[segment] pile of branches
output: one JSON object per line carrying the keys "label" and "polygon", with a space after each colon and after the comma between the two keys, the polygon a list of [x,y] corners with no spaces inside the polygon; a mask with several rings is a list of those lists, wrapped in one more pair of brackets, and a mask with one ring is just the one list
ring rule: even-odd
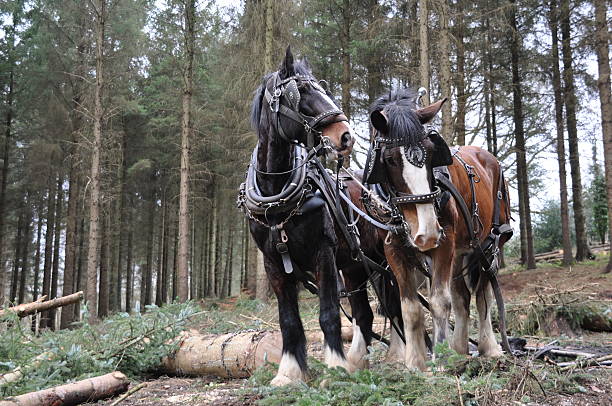
{"label": "pile of branches", "polygon": [[537,286],[536,293],[519,302],[506,304],[508,327],[514,335],[535,335],[556,336],[564,334],[570,337],[583,330],[599,332],[612,332],[612,308],[609,302],[599,300],[593,293],[588,293],[590,284],[563,290],[549,285]]}

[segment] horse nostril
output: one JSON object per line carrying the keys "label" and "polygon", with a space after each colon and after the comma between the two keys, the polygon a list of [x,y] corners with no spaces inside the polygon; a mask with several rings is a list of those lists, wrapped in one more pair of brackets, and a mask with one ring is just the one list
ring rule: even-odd
{"label": "horse nostril", "polygon": [[349,145],[352,139],[352,137],[349,132],[344,132],[341,137],[341,144],[342,146],[346,146]]}

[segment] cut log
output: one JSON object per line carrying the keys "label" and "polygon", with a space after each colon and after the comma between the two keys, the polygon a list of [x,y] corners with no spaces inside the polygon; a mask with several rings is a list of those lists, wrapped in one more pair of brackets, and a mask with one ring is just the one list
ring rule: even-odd
{"label": "cut log", "polygon": [[128,379],[122,372],[116,371],[108,374],[72,383],[56,387],[26,394],[10,398],[0,402],[0,406],[65,406],[78,405],[87,402],[92,402],[116,396],[124,392],[128,389],[129,383]]}
{"label": "cut log", "polygon": [[18,381],[24,377],[28,370],[35,369],[44,361],[52,359],[54,353],[50,352],[45,352],[34,358],[34,360],[27,367],[23,368],[19,367],[10,372],[5,373],[0,376],[0,386]]}
{"label": "cut log", "polygon": [[282,355],[282,338],[279,331],[253,331],[218,335],[205,335],[190,333],[183,333],[180,337],[180,347],[174,355],[163,360],[164,367],[169,373],[192,376],[211,375],[232,378],[248,378],[257,367],[264,365],[266,361],[279,363]]}
{"label": "cut log", "polygon": [[1,317],[10,312],[17,314],[17,316],[21,318],[35,313],[45,311],[51,309],[60,307],[78,302],[83,299],[83,292],[82,291],[66,296],[57,298],[47,301],[36,301],[31,303],[23,304],[0,310],[0,317]]}

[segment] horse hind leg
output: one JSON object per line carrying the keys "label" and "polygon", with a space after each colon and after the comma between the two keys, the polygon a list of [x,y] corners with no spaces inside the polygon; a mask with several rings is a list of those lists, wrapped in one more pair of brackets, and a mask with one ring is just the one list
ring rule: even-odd
{"label": "horse hind leg", "polygon": [[470,307],[471,295],[466,283],[465,279],[461,274],[461,265],[462,261],[455,261],[455,272],[453,272],[453,278],[451,282],[451,295],[452,307],[455,318],[455,325],[450,347],[460,354],[469,354],[469,349],[468,345],[469,331]]}
{"label": "horse hind leg", "polygon": [[[443,246],[436,250],[433,260],[432,280],[430,293],[430,301],[433,325],[434,339],[434,344],[445,342],[448,338],[450,329],[449,324],[451,309],[451,297],[450,288],[453,260],[453,254],[449,255],[449,250]],[[448,242],[454,244],[453,240]]]}
{"label": "horse hind leg", "polygon": [[476,297],[477,308],[479,316],[479,341],[478,350],[480,355],[487,357],[499,357],[503,355],[501,348],[497,341],[492,327],[490,311],[491,307],[494,303],[494,298],[491,286],[489,282],[483,282],[477,292]]}

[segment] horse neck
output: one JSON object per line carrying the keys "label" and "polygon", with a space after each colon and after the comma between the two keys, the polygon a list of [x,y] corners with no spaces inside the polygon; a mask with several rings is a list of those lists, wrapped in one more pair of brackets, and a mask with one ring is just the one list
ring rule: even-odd
{"label": "horse neck", "polygon": [[[293,165],[293,159],[295,147],[284,140],[270,128],[266,133],[260,131],[259,138],[259,143],[257,161],[257,168],[261,171],[273,173],[283,172],[291,170]],[[280,193],[288,180],[290,174],[282,175],[266,175],[258,174],[257,177],[259,188],[264,195],[270,196],[275,195]]]}

